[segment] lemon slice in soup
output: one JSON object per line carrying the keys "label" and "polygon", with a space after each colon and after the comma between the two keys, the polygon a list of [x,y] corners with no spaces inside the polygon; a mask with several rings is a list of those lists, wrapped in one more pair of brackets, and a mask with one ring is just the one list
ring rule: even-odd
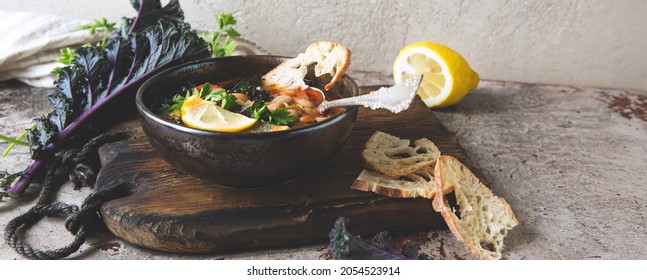
{"label": "lemon slice in soup", "polygon": [[185,101],[181,108],[181,118],[183,123],[189,127],[204,130],[218,132],[238,132],[246,130],[253,126],[256,122],[256,119],[250,118],[244,115],[226,110],[212,102],[207,101],[197,96],[192,96]]}

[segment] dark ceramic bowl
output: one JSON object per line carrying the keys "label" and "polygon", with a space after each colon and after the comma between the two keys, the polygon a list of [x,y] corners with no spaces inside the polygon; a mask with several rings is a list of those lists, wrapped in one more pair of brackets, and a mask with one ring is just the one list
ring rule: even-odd
{"label": "dark ceramic bowl", "polygon": [[[320,168],[338,152],[347,140],[353,128],[357,115],[357,107],[348,107],[341,113],[325,121],[284,131],[255,133],[251,132],[231,133],[210,132],[191,128],[173,122],[158,115],[161,104],[171,96],[184,91],[186,88],[209,82],[223,81],[255,74],[264,74],[288,58],[273,56],[236,56],[203,60],[178,66],[160,73],[145,82],[138,91],[136,98],[137,109],[146,135],[152,146],[166,161],[177,169],[188,174],[223,186],[247,188],[269,187],[285,183]],[[342,97],[359,96],[359,90],[355,82],[346,75],[330,90]],[[305,78],[315,84],[327,84],[326,78],[317,78],[310,72]]]}

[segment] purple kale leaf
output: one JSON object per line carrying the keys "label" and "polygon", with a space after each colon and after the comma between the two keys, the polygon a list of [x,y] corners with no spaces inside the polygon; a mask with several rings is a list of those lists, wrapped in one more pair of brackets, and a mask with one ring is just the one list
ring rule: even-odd
{"label": "purple kale leaf", "polygon": [[28,140],[34,161],[22,174],[20,178],[7,193],[14,197],[20,196],[58,149],[65,145],[72,138],[79,138],[79,134],[89,138],[101,132],[106,124],[100,125],[98,120],[109,120],[128,111],[134,111],[134,97],[137,89],[146,80],[155,74],[176,65],[186,62],[210,57],[208,46],[187,23],[183,22],[183,13],[177,1],[171,1],[166,6],[162,7],[159,0],[132,1],[139,14],[136,18],[123,21],[129,23],[127,33],[115,32],[110,34],[104,47],[86,46],[78,48],[72,64],[62,68],[55,84],[55,93],[48,98],[54,110],[34,120],[35,125],[28,130]]}
{"label": "purple kale leaf", "polygon": [[376,235],[370,244],[366,242],[358,236],[354,236],[347,230],[346,225],[349,221],[347,218],[339,217],[329,235],[330,240],[331,254],[333,259],[340,260],[395,260],[418,259],[418,246],[412,243],[408,243],[405,246],[406,251],[398,252],[393,245],[387,232],[385,231]]}

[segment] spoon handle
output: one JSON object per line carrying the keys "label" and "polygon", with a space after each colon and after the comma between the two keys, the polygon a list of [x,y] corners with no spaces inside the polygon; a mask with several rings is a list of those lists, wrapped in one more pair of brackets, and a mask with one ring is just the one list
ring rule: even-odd
{"label": "spoon handle", "polygon": [[419,85],[422,79],[421,74],[405,81],[404,83],[395,85],[390,87],[383,87],[364,95],[323,102],[319,105],[318,110],[321,112],[333,107],[362,106],[375,110],[382,108],[386,109],[396,114],[408,108],[416,94]]}

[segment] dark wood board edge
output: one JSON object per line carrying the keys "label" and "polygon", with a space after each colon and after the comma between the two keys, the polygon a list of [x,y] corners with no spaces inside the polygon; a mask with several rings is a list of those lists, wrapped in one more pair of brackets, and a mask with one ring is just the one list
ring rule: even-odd
{"label": "dark wood board edge", "polygon": [[[197,215],[185,216],[175,221],[169,221],[165,218],[146,216],[142,217],[127,215],[120,213],[103,213],[112,217],[120,217],[129,221],[110,219],[105,220],[108,227],[114,234],[128,240],[140,240],[136,245],[153,249],[171,252],[200,253],[214,252],[222,253],[297,246],[318,243],[326,243],[328,235],[338,217],[349,217],[352,234],[369,237],[375,235],[375,223],[389,224],[389,233],[401,233],[438,228],[446,228],[441,216],[431,212],[431,201],[427,199],[409,199],[405,201],[373,195],[373,199],[361,202],[353,201],[339,201],[337,205],[311,205],[304,207],[277,207],[273,209],[254,209],[245,213],[238,212],[229,216],[222,212],[207,212]],[[220,228],[204,228],[209,219],[219,219]],[[259,228],[272,233],[259,236]],[[243,220],[236,218],[242,216],[250,218]],[[421,223],[430,226],[420,228]],[[286,239],[292,241],[289,245],[285,243]],[[124,227],[124,225],[136,225],[132,227]],[[276,216],[282,216],[277,221]]]}

